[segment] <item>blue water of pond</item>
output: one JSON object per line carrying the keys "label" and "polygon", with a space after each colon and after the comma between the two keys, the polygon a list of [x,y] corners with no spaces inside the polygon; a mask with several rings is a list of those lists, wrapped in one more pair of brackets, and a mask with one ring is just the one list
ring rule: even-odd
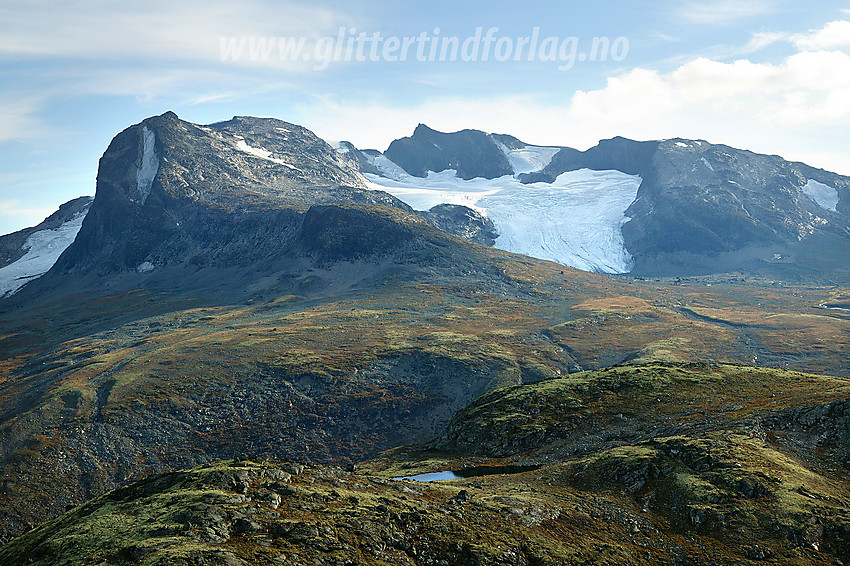
{"label": "blue water of pond", "polygon": [[414,481],[427,482],[443,480],[460,479],[462,478],[453,471],[443,471],[441,472],[434,472],[393,478],[399,480],[410,480]]}

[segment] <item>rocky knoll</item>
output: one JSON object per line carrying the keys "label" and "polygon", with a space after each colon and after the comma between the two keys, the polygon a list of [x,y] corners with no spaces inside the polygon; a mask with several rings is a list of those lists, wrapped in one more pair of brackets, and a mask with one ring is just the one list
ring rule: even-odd
{"label": "rocky knoll", "polygon": [[[711,364],[652,364],[588,372],[495,390],[458,412],[441,441],[396,449],[373,460],[341,467],[236,459],[150,477],[76,507],[0,548],[3,564],[155,564],[181,565],[346,564],[469,565],[652,564],[705,566],[720,564],[835,565],[850,559],[850,500],[846,484],[846,444],[850,427],[845,399],[850,381],[791,372]],[[445,469],[456,471],[452,479],[422,483],[399,477]],[[711,404],[704,396],[706,389],[717,392]]]}

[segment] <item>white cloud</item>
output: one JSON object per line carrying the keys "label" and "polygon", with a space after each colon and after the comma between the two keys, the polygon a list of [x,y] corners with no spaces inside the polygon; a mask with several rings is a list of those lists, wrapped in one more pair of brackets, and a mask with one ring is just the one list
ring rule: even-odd
{"label": "white cloud", "polygon": [[806,34],[798,34],[791,37],[792,40],[799,49],[809,51],[827,50],[841,48],[850,46],[850,21],[844,20],[838,20],[827,23],[822,29],[812,31]]}
{"label": "white cloud", "polygon": [[760,64],[742,60],[727,64],[700,58],[666,74],[639,68],[609,80],[605,88],[575,94],[569,112],[570,123],[583,132],[594,126],[599,133],[658,138],[675,136],[704,138],[757,151],[783,154],[786,158],[801,159],[804,154],[812,158],[812,164],[850,174],[850,158],[837,156],[841,154],[850,155],[850,140],[838,133],[850,127],[850,56],[839,52],[804,52],[788,57],[779,65]]}
{"label": "white cloud", "polygon": [[767,14],[773,12],[774,8],[771,3],[766,0],[715,0],[711,1],[690,1],[681,6],[679,13],[680,17],[692,23],[713,25],[730,23],[742,19]]}
{"label": "white cloud", "polygon": [[701,58],[686,63],[667,73],[640,67],[610,78],[602,89],[577,92],[561,104],[533,97],[440,98],[409,106],[388,107],[382,100],[369,103],[345,102],[324,98],[300,109],[305,125],[330,138],[347,137],[358,146],[384,149],[391,139],[410,134],[419,121],[437,129],[455,130],[467,127],[516,135],[528,143],[569,145],[584,150],[602,138],[620,135],[637,139],[660,139],[680,136],[705,139],[759,152],[775,154],[850,175],[850,139],[845,135],[850,127],[850,55],[839,51],[802,51],[788,57],[777,64],[757,63],[744,59],[728,63]]}

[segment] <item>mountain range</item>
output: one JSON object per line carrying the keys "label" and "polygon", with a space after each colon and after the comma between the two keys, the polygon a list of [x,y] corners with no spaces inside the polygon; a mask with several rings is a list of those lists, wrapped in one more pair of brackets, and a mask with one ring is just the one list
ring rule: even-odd
{"label": "mountain range", "polygon": [[[3,564],[583,564],[835,563],[850,560],[848,365],[850,355],[847,274],[850,179],[798,163],[696,140],[634,141],[616,137],[586,151],[529,145],[513,137],[470,130],[443,134],[421,125],[383,152],[327,144],[307,129],[281,120],[241,117],[209,125],[194,125],[169,112],[128,128],[114,138],[100,160],[95,197],[72,200],[40,225],[0,238],[0,532]],[[394,478],[450,470],[452,479],[424,484]]]}

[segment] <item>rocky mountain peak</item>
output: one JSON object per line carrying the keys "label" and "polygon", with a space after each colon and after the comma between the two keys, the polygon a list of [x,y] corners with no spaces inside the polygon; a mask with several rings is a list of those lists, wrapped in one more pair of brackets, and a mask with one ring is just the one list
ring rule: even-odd
{"label": "rocky mountain peak", "polygon": [[[355,166],[308,129],[278,119],[237,116],[230,120],[204,126],[181,120],[171,111],[128,128],[115,137],[100,160],[95,201],[76,240],[56,265],[63,272],[86,270],[136,270],[139,266],[175,264],[206,256],[211,246],[220,251],[245,238],[238,220],[241,213],[263,214],[275,210],[298,210],[320,202],[374,203],[408,209],[400,200],[380,191],[367,189],[365,180]],[[280,222],[280,218],[254,216],[256,223]],[[268,235],[278,233],[282,226],[268,226]],[[241,255],[233,249],[223,255],[232,259]]]}
{"label": "rocky mountain peak", "polygon": [[449,169],[455,169],[459,177],[466,180],[478,177],[489,179],[512,174],[513,170],[505,155],[489,135],[481,131],[467,129],[451,133],[445,133],[434,130],[423,124],[419,124],[412,136],[398,139],[392,142],[384,155],[413,176],[426,177],[428,171],[440,172]]}

